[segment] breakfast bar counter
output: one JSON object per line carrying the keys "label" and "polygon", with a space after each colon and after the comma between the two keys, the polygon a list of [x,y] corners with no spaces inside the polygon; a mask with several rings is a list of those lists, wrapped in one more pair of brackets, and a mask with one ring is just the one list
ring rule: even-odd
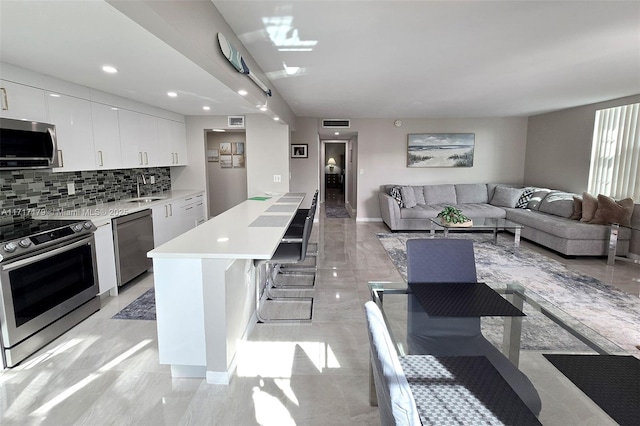
{"label": "breakfast bar counter", "polygon": [[153,260],[159,354],[160,364],[170,364],[173,377],[205,377],[207,382],[213,384],[228,384],[235,367],[235,355],[237,344],[247,336],[257,321],[255,307],[257,276],[252,259],[270,259],[280,243],[287,228],[304,198],[302,194],[272,194],[262,197],[253,197],[147,253]]}

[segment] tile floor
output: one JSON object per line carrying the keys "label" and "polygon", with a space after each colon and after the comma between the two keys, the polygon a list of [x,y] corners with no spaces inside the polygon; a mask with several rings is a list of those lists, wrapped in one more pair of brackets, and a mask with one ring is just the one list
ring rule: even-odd
{"label": "tile floor", "polygon": [[[229,386],[209,385],[200,379],[171,379],[168,367],[158,363],[155,321],[112,320],[112,316],[153,285],[153,276],[149,274],[126,286],[118,297],[104,299],[101,310],[15,368],[0,372],[0,424],[5,425],[276,425],[379,425],[377,409],[368,404],[368,345],[362,306],[369,298],[367,282],[371,280],[401,280],[399,275],[375,236],[375,232],[387,232],[381,223],[357,223],[352,219],[326,219],[320,208],[312,240],[319,246],[317,288],[312,291],[315,298],[314,317],[312,324],[258,324],[250,337],[239,349],[237,375]],[[540,418],[547,425],[602,424],[610,420],[587,406],[589,402],[579,396],[570,407],[553,406],[553,392],[562,392],[567,383],[560,381],[553,372],[539,374],[542,400],[550,402]],[[550,254],[554,258],[598,277],[636,295],[640,293],[640,266],[621,263],[609,268],[603,259],[569,260]],[[524,357],[523,369],[544,369],[538,357]]]}

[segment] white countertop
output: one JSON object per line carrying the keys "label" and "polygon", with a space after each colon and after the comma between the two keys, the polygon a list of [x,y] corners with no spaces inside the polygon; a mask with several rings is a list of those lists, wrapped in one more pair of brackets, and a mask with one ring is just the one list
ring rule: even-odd
{"label": "white countertop", "polygon": [[[287,204],[295,206],[291,212],[266,212],[285,194],[270,194],[271,198],[267,200],[247,200],[191,230],[149,252],[148,256],[154,258],[179,258],[202,259],[207,258],[230,259],[270,259],[278,246],[297,209],[303,200],[304,196],[286,197],[298,200]],[[279,226],[259,227],[248,226],[260,216],[287,216],[286,225]],[[286,204],[277,203],[282,206]]]}
{"label": "white countertop", "polygon": [[96,205],[78,208],[73,210],[66,210],[60,213],[41,215],[38,218],[79,219],[91,220],[97,228],[107,223],[112,219],[116,217],[125,215],[151,208],[155,206],[169,202],[176,201],[203,192],[203,190],[192,190],[172,190],[161,193],[156,193],[148,195],[154,197],[162,197],[161,200],[149,202],[129,202],[122,200],[105,203],[100,203]]}

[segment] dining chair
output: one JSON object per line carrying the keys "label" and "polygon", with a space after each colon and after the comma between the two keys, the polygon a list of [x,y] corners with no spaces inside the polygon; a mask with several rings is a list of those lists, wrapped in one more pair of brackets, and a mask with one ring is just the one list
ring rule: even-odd
{"label": "dining chair", "polygon": [[371,361],[381,422],[383,426],[397,425],[408,426],[418,426],[422,424],[419,417],[417,407],[394,345],[388,331],[380,308],[372,301],[367,301],[364,306],[370,345]]}
{"label": "dining chair", "polygon": [[[426,354],[446,356],[468,356],[481,355],[486,356],[534,414],[538,415],[542,407],[538,393],[528,378],[516,366],[482,335],[480,317],[430,317],[424,310],[418,300],[413,294],[408,294],[407,320],[408,350],[410,354]],[[464,239],[412,239],[407,241],[407,279],[409,283],[463,283],[476,284],[477,280],[473,241]]]}

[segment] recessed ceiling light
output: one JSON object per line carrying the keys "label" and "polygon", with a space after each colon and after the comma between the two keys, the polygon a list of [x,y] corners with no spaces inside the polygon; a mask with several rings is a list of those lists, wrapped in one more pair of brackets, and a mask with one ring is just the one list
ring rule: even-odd
{"label": "recessed ceiling light", "polygon": [[240,96],[245,96],[249,93],[245,90],[241,89],[242,90],[238,90],[238,94],[242,95]]}
{"label": "recessed ceiling light", "polygon": [[117,70],[115,67],[108,65],[104,65],[102,68],[103,71],[107,73],[113,74],[118,72],[118,68]]}
{"label": "recessed ceiling light", "polygon": [[339,132],[335,132],[334,135],[336,135],[336,136],[341,134]]}
{"label": "recessed ceiling light", "polygon": [[53,97],[60,97],[60,95],[55,93],[50,93],[50,96]]}
{"label": "recessed ceiling light", "polygon": [[172,91],[168,92],[167,91],[167,95],[170,97],[177,97],[177,93],[175,92],[170,92]]}
{"label": "recessed ceiling light", "polygon": [[279,117],[274,117],[273,120],[275,121],[279,121],[280,120]]}
{"label": "recessed ceiling light", "polygon": [[218,238],[217,241],[218,242],[225,242],[229,241],[229,238],[227,237],[220,237],[222,238]]}
{"label": "recessed ceiling light", "polygon": [[225,132],[225,129],[212,129],[213,132]]}
{"label": "recessed ceiling light", "polygon": [[260,111],[267,111],[267,107],[265,106],[261,106],[260,109]]}
{"label": "recessed ceiling light", "polygon": [[111,107],[112,110],[117,111],[118,109],[119,108],[113,107]]}
{"label": "recessed ceiling light", "polygon": [[209,106],[203,106],[203,110],[208,111],[211,109]]}

